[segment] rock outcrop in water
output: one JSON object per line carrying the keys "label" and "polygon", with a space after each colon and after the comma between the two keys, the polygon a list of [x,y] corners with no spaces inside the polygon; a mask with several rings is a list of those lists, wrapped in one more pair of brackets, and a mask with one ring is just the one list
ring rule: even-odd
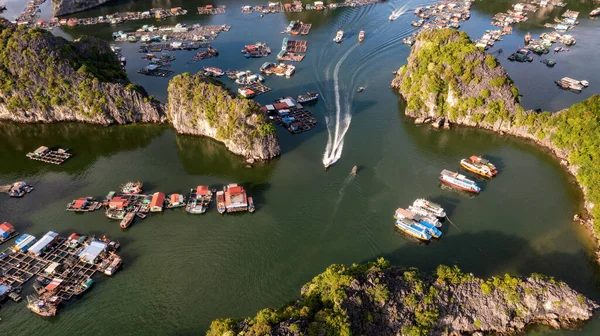
{"label": "rock outcrop in water", "polygon": [[[465,33],[449,29],[425,30],[418,35],[406,65],[400,68],[391,86],[399,91],[407,103],[405,112],[408,116],[422,119],[426,117],[444,118],[453,123],[482,128],[530,139],[552,151],[567,163],[569,172],[575,175],[586,197],[586,208],[595,218],[583,222],[598,240],[600,233],[600,208],[593,205],[600,203],[600,167],[597,163],[600,159],[600,96],[594,96],[567,109],[553,113],[526,111],[520,106],[518,91],[507,74],[494,57],[477,48]],[[597,254],[600,263],[600,250]]]}
{"label": "rock outcrop in water", "polygon": [[236,98],[219,82],[200,74],[192,75],[185,73],[175,77],[170,81],[168,91],[168,118],[178,133],[208,136],[223,142],[230,151],[250,159],[269,160],[280,154],[280,149],[274,125],[267,116],[254,101]]}
{"label": "rock outcrop in water", "polygon": [[531,324],[544,324],[557,328],[571,328],[590,318],[599,305],[570,288],[565,284],[537,274],[524,278],[519,278],[506,275],[485,280],[463,273],[456,267],[439,266],[434,276],[421,275],[416,269],[392,267],[385,260],[381,259],[376,262],[348,267],[341,265],[333,265],[302,288],[300,299],[277,310],[269,309],[261,310],[255,317],[240,320],[220,319],[213,321],[207,335],[365,335],[456,335],[477,333],[498,333],[503,334],[516,332]]}
{"label": "rock outcrop in water", "polygon": [[84,11],[101,5],[112,0],[52,0],[52,4],[54,9],[54,16],[61,16],[78,12]]}
{"label": "rock outcrop in water", "polygon": [[20,28],[0,18],[0,120],[11,120],[19,122],[35,122],[78,121],[106,125],[114,123],[147,122],[161,122],[164,118],[161,104],[152,100],[143,89],[129,83],[126,73],[122,70],[119,61],[106,42],[92,37],[84,37],[76,42],[71,42],[38,28],[28,29]]}

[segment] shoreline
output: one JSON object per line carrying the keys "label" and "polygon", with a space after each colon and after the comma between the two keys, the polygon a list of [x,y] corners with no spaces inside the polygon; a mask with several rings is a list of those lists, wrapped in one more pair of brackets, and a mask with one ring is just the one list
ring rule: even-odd
{"label": "shoreline", "polygon": [[[457,126],[489,131],[501,136],[508,135],[533,143],[538,147],[550,153],[559,160],[559,164],[573,179],[578,188],[582,192],[583,198],[583,202],[582,207],[586,213],[584,214],[574,214],[574,216],[583,215],[582,221],[578,224],[584,226],[590,235],[594,244],[593,255],[596,263],[600,265],[600,238],[593,229],[593,222],[594,218],[591,211],[594,205],[590,202],[585,188],[577,179],[577,171],[579,167],[570,164],[568,160],[568,153],[550,142],[551,141],[543,141],[539,139],[534,135],[519,128],[515,131],[515,127],[502,127],[498,128],[487,124],[468,121],[466,122],[466,118],[460,118],[450,123]],[[412,120],[416,120],[419,116],[405,108],[404,115]],[[395,90],[399,89],[392,86],[392,88],[400,97],[404,102],[406,107],[407,101],[403,95]],[[553,113],[559,113],[564,110],[552,112]],[[574,224],[578,223],[576,220],[572,220]]]}

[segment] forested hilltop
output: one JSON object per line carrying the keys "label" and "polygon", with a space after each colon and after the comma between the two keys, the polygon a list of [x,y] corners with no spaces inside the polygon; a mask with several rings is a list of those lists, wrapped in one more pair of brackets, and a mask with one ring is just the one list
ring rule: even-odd
{"label": "forested hilltop", "polygon": [[116,56],[110,49],[106,42],[92,37],[84,37],[76,42],[70,42],[43,29],[19,27],[0,18],[0,119],[28,122],[79,121],[100,124],[125,123],[138,121],[147,122],[160,122],[163,118],[162,106],[150,98],[144,90],[130,83]]}
{"label": "forested hilltop", "polygon": [[484,280],[460,271],[457,267],[439,266],[433,275],[422,274],[416,269],[390,266],[387,261],[380,259],[375,262],[348,267],[341,265],[332,265],[301,289],[301,298],[279,309],[262,309],[254,318],[238,319],[218,319],[212,322],[208,336],[313,335],[405,335],[416,336],[432,334],[458,335],[477,333],[510,333],[520,331],[531,323],[546,324],[556,328],[569,328],[589,319],[598,305],[570,288],[565,284],[538,274],[523,278],[506,275]]}
{"label": "forested hilltop", "polygon": [[169,82],[168,93],[168,118],[178,133],[209,136],[224,143],[230,151],[251,159],[268,160],[280,155],[280,149],[274,125],[267,115],[260,110],[260,106],[253,101],[234,97],[221,82],[199,74],[193,75],[185,73],[175,77]]}
{"label": "forested hilltop", "polygon": [[595,95],[562,111],[537,113],[533,111],[525,111],[519,103],[519,94],[511,79],[494,57],[477,48],[465,33],[449,29],[425,30],[418,35],[406,65],[401,68],[392,83],[392,87],[398,90],[407,102],[406,115],[417,118],[422,117],[446,118],[454,123],[488,129],[531,139],[550,149],[559,157],[568,161],[570,172],[575,175],[584,192],[587,201],[586,206],[595,219],[587,223],[596,238],[600,237],[600,207],[592,206],[600,203],[600,131],[600,96]]}

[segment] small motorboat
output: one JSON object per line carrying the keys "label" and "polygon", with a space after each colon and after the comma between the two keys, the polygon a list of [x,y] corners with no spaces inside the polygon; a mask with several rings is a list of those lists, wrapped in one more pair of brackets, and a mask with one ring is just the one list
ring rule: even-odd
{"label": "small motorboat", "polygon": [[352,168],[351,173],[352,175],[356,175],[358,170],[358,168],[356,165]]}
{"label": "small motorboat", "polygon": [[361,86],[361,88],[360,86],[357,90],[357,92],[362,92],[366,89],[365,88]]}

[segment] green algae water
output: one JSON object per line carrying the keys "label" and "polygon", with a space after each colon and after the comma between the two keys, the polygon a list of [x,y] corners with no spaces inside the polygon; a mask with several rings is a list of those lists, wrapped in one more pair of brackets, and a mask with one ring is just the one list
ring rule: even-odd
{"label": "green algae water", "polygon": [[[264,82],[274,90],[256,99],[264,105],[279,97],[317,91],[322,95],[317,104],[309,106],[319,123],[312,131],[295,136],[279,128],[282,157],[247,168],[243,159],[228,152],[224,146],[212,139],[179,135],[167,126],[137,125],[106,127],[68,123],[41,125],[0,124],[0,185],[23,179],[35,186],[35,191],[18,200],[0,194],[0,221],[12,222],[19,231],[41,236],[50,229],[66,235],[74,231],[119,239],[124,265],[113,277],[98,275],[91,290],[62,306],[57,317],[46,320],[28,311],[25,303],[5,303],[0,312],[0,334],[96,335],[125,334],[129,335],[202,334],[216,317],[246,317],[265,307],[277,307],[299,296],[300,287],[332,263],[359,263],[383,256],[396,264],[432,271],[440,263],[455,264],[465,271],[484,277],[505,272],[521,275],[537,272],[557,277],[593,299],[600,300],[600,274],[591,254],[593,246],[585,230],[571,221],[574,214],[582,212],[582,193],[552,155],[528,141],[459,126],[445,132],[417,126],[404,116],[404,103],[389,87],[394,72],[405,62],[410,50],[400,41],[416,30],[409,25],[419,1],[413,1],[406,13],[391,24],[387,16],[406,2],[391,1],[367,7],[295,14],[242,15],[240,6],[254,2],[220,1],[212,4],[229,6],[225,15],[201,16],[194,14],[201,1],[117,1],[113,4],[75,15],[81,17],[103,15],[111,12],[183,6],[190,14],[161,24],[192,23],[232,25],[232,31],[223,33],[211,44],[220,50],[219,57],[187,65],[194,52],[177,52],[171,70],[195,72],[206,66],[256,70],[265,61],[275,61],[275,54],[265,59],[245,59],[239,50],[246,44],[264,41],[277,51],[289,20],[299,19],[313,24],[308,40],[308,54],[291,79],[269,78]],[[64,211],[68,201],[85,195],[101,198],[128,180],[144,181],[144,192],[184,192],[202,183],[217,187],[234,181],[244,185],[258,208],[254,214],[219,215],[213,205],[206,215],[189,215],[181,209],[148,216],[125,231],[99,211],[80,215]],[[580,25],[571,33],[579,40],[566,59],[550,70],[536,60],[530,64],[511,64],[499,56],[523,94],[524,107],[558,110],[597,92],[593,80],[600,72],[599,64],[579,65],[596,52],[600,42],[591,38],[600,24],[584,15],[594,7],[570,1],[567,8],[581,10]],[[394,230],[393,210],[407,205],[418,197],[426,197],[444,205],[454,225],[444,223],[442,239],[421,245]],[[483,193],[473,198],[439,187],[438,176],[442,169],[458,169],[460,159],[473,154],[485,154],[501,171],[493,181],[478,180]],[[167,79],[139,76],[136,71],[145,65],[135,44],[120,43],[128,60],[127,70],[133,82],[142,85],[159,99],[166,100]],[[462,26],[475,39],[481,37],[494,13],[508,8],[509,2],[476,1],[469,21]],[[340,118],[346,131],[340,158],[326,173],[321,162],[337,116],[336,92],[339,96]],[[42,145],[70,147],[75,157],[56,167],[27,159],[24,154]],[[116,27],[103,25],[53,31],[70,39],[86,33],[109,39],[114,30],[133,30],[154,20],[130,22]],[[560,90],[550,81],[564,76],[581,77],[580,70],[592,84],[579,95]],[[498,44],[509,55],[528,30],[539,34],[545,18],[536,19]],[[531,335],[599,334],[600,323],[596,317],[579,331],[552,331],[539,327],[528,331]],[[339,46],[331,41],[338,29],[344,29],[346,38]],[[358,31],[366,30],[365,42],[357,44]],[[359,173],[351,178],[350,168],[357,164]],[[229,79],[223,79],[228,86],[238,88]],[[358,86],[367,87],[363,93],[355,93]]]}

